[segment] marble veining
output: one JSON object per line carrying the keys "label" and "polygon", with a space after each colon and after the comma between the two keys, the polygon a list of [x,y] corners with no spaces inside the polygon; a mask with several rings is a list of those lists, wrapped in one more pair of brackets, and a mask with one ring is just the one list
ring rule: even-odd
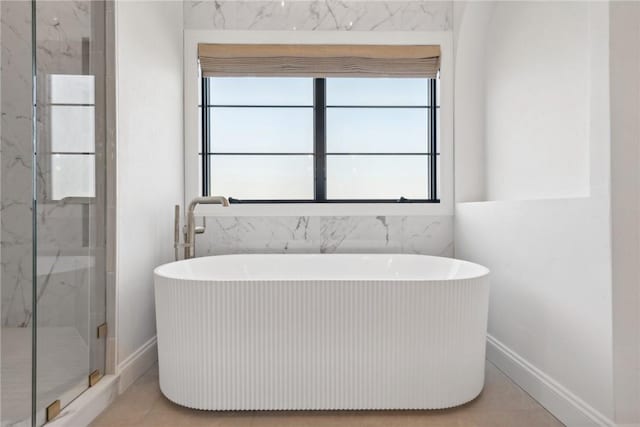
{"label": "marble veining", "polygon": [[241,30],[290,30],[313,31],[450,31],[452,27],[452,2],[442,1],[388,1],[290,0],[255,1],[217,0],[193,1],[184,1],[184,21],[186,29]]}
{"label": "marble veining", "polygon": [[[64,260],[71,256],[88,255],[87,236],[83,234],[83,218],[89,213],[80,205],[64,205],[47,201],[51,178],[50,164],[51,158],[46,149],[49,131],[46,82],[48,74],[85,74],[90,71],[89,55],[96,53],[92,25],[93,4],[89,1],[61,1],[57,2],[37,2],[36,7],[37,39],[36,43],[38,91],[37,133],[40,150],[36,164],[37,216],[37,256],[53,259],[52,272],[38,268],[37,289],[39,308],[39,326],[64,326],[75,324],[86,325],[88,320],[79,318],[72,322],[78,304],[87,304],[77,299],[86,292],[91,265],[79,265],[75,272],[59,273],[56,258]],[[2,215],[2,314],[1,323],[3,327],[28,327],[33,317],[31,308],[32,294],[32,176],[31,73],[31,7],[29,2],[2,2],[1,26],[2,68],[2,110],[1,149],[2,197],[0,208]]]}
{"label": "marble veining", "polygon": [[[303,216],[299,217],[231,217],[207,218],[207,232],[197,237],[197,256],[228,253],[270,252],[275,253],[313,252],[327,253],[344,252],[398,252],[453,256],[453,233],[452,216],[382,216],[314,217]],[[264,1],[242,0],[186,0],[184,4],[184,27],[189,30],[345,31],[452,31],[452,1],[400,1],[280,0]]]}
{"label": "marble veining", "polygon": [[30,4],[26,2],[1,2],[1,35],[0,39],[2,50],[0,80],[2,97],[1,102],[2,121],[0,130],[1,164],[1,201],[0,205],[1,225],[1,273],[2,327],[11,326],[25,326],[31,317],[32,281],[32,242],[31,221],[32,203],[31,172],[32,168],[31,121],[31,84],[30,73],[31,69]]}
{"label": "marble veining", "polygon": [[406,253],[453,256],[453,219],[449,216],[362,216],[330,217],[301,216],[297,217],[206,217],[206,232],[197,236],[196,255],[201,256],[237,253]]}
{"label": "marble veining", "polygon": [[[47,151],[50,125],[47,101],[47,80],[49,74],[86,74],[100,69],[100,46],[96,41],[95,18],[103,3],[85,0],[36,3],[37,124],[38,159],[33,163],[32,128],[32,74],[31,3],[22,1],[0,1],[1,60],[0,195],[1,241],[0,252],[2,351],[2,423],[13,425],[29,419],[31,385],[31,327],[38,327],[38,412],[76,382],[84,388],[89,367],[93,360],[94,334],[89,333],[96,311],[104,308],[88,306],[96,298],[92,293],[103,288],[104,277],[96,273],[96,243],[99,238],[94,232],[88,233],[83,226],[83,219],[96,220],[94,206],[64,205],[48,200],[51,158]],[[33,245],[32,219],[33,173],[35,167],[37,203],[36,217],[37,231],[37,247]],[[37,326],[32,308],[34,292],[38,307]],[[34,249],[36,253],[37,278],[32,273]],[[99,117],[96,126],[104,126]]]}

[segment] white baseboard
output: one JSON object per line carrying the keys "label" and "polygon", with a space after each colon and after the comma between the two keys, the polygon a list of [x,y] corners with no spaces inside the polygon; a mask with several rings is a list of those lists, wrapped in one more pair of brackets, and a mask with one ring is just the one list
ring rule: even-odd
{"label": "white baseboard", "polygon": [[144,344],[137,350],[118,365],[118,371],[120,379],[119,384],[119,393],[121,394],[126,390],[157,361],[157,339],[155,336]]}
{"label": "white baseboard", "polygon": [[67,406],[63,410],[55,419],[45,425],[48,427],[81,427],[89,425],[95,418],[115,400],[118,394],[118,376],[114,375],[105,375],[98,383],[84,392]]}
{"label": "white baseboard", "polygon": [[615,426],[614,422],[543,372],[538,369],[491,335],[487,335],[487,359],[495,365],[557,418],[568,427],[582,427]]}

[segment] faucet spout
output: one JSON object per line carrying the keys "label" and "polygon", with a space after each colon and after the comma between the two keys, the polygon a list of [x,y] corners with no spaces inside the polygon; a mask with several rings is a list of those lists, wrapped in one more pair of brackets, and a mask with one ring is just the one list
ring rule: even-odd
{"label": "faucet spout", "polygon": [[229,203],[227,198],[220,196],[210,196],[208,197],[198,197],[193,199],[189,204],[187,212],[187,231],[185,236],[184,257],[186,259],[195,257],[195,237],[196,233],[195,218],[194,212],[198,205],[205,204],[214,204],[221,205],[224,207],[228,207]]}

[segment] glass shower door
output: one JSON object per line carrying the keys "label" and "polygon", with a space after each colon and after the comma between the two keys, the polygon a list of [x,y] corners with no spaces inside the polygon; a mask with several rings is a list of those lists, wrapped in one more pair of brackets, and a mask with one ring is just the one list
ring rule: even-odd
{"label": "glass shower door", "polygon": [[81,1],[37,1],[35,18],[36,50],[36,94],[37,140],[36,163],[36,221],[37,247],[34,260],[37,266],[35,311],[36,331],[35,421],[40,425],[84,391],[104,374],[105,338],[100,327],[105,321],[105,156],[105,2],[85,0]]}
{"label": "glass shower door", "polygon": [[30,426],[32,410],[32,383],[33,325],[33,239],[32,216],[33,193],[32,72],[32,11],[30,1],[4,1],[0,2],[0,42],[1,46],[0,91],[0,199],[0,223],[1,227],[0,246],[0,295],[1,299],[0,320],[0,426]]}
{"label": "glass shower door", "polygon": [[106,207],[105,174],[106,107],[105,94],[105,2],[97,0],[47,1],[1,0],[0,5],[0,226],[0,339],[0,427],[41,425],[85,390],[105,372],[106,327],[105,219]]}

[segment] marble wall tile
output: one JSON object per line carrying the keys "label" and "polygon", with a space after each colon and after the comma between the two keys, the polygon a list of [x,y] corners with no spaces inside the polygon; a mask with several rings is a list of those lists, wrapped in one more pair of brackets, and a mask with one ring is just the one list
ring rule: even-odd
{"label": "marble wall tile", "polygon": [[197,256],[243,253],[405,253],[453,256],[453,218],[449,216],[382,216],[316,217],[303,216],[299,217],[225,217],[207,218],[205,233],[197,236],[196,252]]}
{"label": "marble wall tile", "polygon": [[290,0],[252,1],[224,0],[208,0],[202,1],[186,0],[184,4],[184,20],[186,29],[245,30],[269,30],[372,31],[450,31],[452,26],[452,2],[442,1],[386,1]]}
{"label": "marble wall tile", "polygon": [[[105,63],[100,58],[100,46],[96,39],[96,13],[100,12],[101,2],[76,1],[36,2],[37,39],[36,43],[38,91],[37,95],[38,111],[37,131],[39,152],[36,164],[37,214],[37,261],[54,260],[51,270],[39,261],[36,288],[38,303],[38,326],[75,326],[84,338],[87,334],[89,286],[100,287],[106,279],[91,266],[78,263],[73,271],[59,272],[60,267],[74,257],[89,256],[89,248],[104,240],[94,231],[98,216],[99,206],[64,205],[47,200],[51,181],[50,156],[46,154],[49,130],[47,102],[47,83],[49,74],[80,74],[95,73]],[[1,297],[2,303],[1,318],[2,326],[28,327],[32,319],[32,281],[31,269],[33,252],[32,241],[32,165],[31,57],[32,53],[31,32],[31,3],[22,1],[3,1],[1,19],[2,72],[0,77],[2,86],[1,173],[2,188],[0,210],[2,217],[1,256],[2,280]],[[103,120],[97,120],[96,135],[104,134]],[[96,138],[96,150],[104,148],[104,139]]]}
{"label": "marble wall tile", "polygon": [[[384,252],[429,254],[453,256],[453,222],[451,216],[353,216],[349,217],[268,217],[208,218],[206,234],[198,236],[197,255],[268,252],[282,253],[293,252],[329,253],[344,252]],[[201,1],[185,0],[184,5],[184,29],[213,30],[260,30],[279,31],[288,30],[311,31],[452,31],[452,1],[400,1],[278,0],[207,0]]]}
{"label": "marble wall tile", "polygon": [[31,258],[32,250],[32,243],[27,243],[13,244],[4,248],[2,255],[2,261],[1,265],[2,269],[2,327],[29,327],[32,319],[32,264]]}
{"label": "marble wall tile", "polygon": [[[353,216],[349,217],[268,217],[208,218],[206,234],[198,236],[197,256],[231,253],[273,252],[277,253],[310,252],[328,253],[343,252],[401,252],[453,256],[453,217],[409,216]],[[184,5],[184,29],[213,30],[230,30],[369,31],[452,31],[453,2],[448,1],[375,1],[303,0],[268,1],[218,0],[193,1],[185,0]]]}
{"label": "marble wall tile", "polygon": [[90,337],[89,330],[89,315],[87,307],[90,290],[88,284],[94,272],[92,268],[93,258],[88,256],[79,256],[75,257],[59,255],[55,256],[42,256],[37,259],[39,272],[38,279],[39,288],[38,299],[38,327],[48,326],[59,327],[73,327],[88,346]]}
{"label": "marble wall tile", "polygon": [[1,191],[0,210],[1,234],[0,238],[1,280],[0,291],[2,304],[1,309],[1,326],[27,326],[31,318],[32,282],[32,234],[31,229],[32,195],[32,164],[31,61],[31,7],[29,2],[13,1],[2,1],[0,5],[2,9],[0,15],[1,46],[0,93],[1,124],[0,129],[0,175]]}
{"label": "marble wall tile", "polygon": [[310,227],[310,221],[314,218],[306,217],[207,217],[206,222],[206,230],[204,234],[197,236],[197,256],[235,253],[269,253],[308,252],[313,251],[314,243],[318,238],[318,232],[317,228]]}

